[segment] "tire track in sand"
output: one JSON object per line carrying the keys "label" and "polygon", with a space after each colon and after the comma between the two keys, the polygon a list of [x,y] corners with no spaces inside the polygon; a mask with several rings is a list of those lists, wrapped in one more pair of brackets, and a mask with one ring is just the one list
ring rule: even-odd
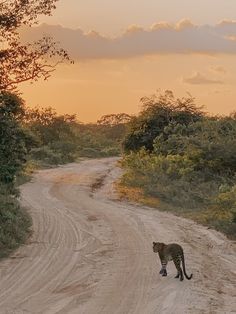
{"label": "tire track in sand", "polygon": [[[22,247],[10,258],[2,261],[0,265],[0,314],[38,313],[47,314],[83,314],[122,314],[131,313],[144,314],[165,313],[169,314],[200,313],[232,313],[236,307],[235,300],[235,245],[219,233],[207,229],[187,220],[154,210],[110,200],[111,182],[120,175],[115,165],[116,159],[108,158],[106,159],[85,161],[79,164],[72,164],[55,169],[40,171],[34,177],[33,182],[27,184],[22,187],[22,203],[29,208],[32,216],[34,233],[28,244]],[[181,283],[173,278],[175,274],[174,265],[169,265],[169,277],[161,278],[158,273],[159,264],[157,256],[152,253],[152,240],[160,240],[167,242],[178,242],[183,245],[186,252],[187,270],[195,272],[193,280]],[[91,188],[102,178],[105,184],[91,193]]]}

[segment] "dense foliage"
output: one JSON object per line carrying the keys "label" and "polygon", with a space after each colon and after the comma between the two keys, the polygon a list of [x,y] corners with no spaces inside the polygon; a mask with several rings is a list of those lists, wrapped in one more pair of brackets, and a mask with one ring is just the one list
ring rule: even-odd
{"label": "dense foliage", "polygon": [[37,139],[38,145],[33,149],[31,151],[29,158],[40,161],[47,164],[56,164],[68,162],[75,160],[75,155],[77,151],[77,136],[75,131],[76,119],[76,115],[59,115],[51,108],[39,109],[41,108],[35,108],[33,109],[27,108],[23,120],[25,127],[31,131]]}
{"label": "dense foliage", "polygon": [[[102,123],[107,116],[102,117],[98,123],[90,124],[82,124],[77,120],[76,115],[58,114],[51,108],[27,108],[23,118],[23,124],[34,136],[37,141],[38,145],[32,149],[28,158],[42,165],[52,165],[61,164],[74,161],[81,157],[88,157],[93,158],[115,156],[120,155],[121,147],[120,143],[124,136],[126,129],[126,120],[118,121],[112,124],[106,119],[106,123]],[[116,115],[112,115],[114,120]]]}
{"label": "dense foliage", "polygon": [[175,99],[173,93],[170,91],[166,91],[164,95],[154,95],[150,97],[145,97],[141,99],[143,105],[143,109],[138,117],[133,117],[130,124],[130,129],[123,143],[124,149],[126,152],[133,151],[137,151],[144,146],[148,151],[153,151],[153,143],[156,137],[160,135],[166,137],[167,135],[163,130],[171,124],[176,124],[186,126],[193,122],[200,121],[203,117],[202,108],[196,106],[192,97],[179,99]]}
{"label": "dense foliage", "polygon": [[[152,98],[135,120],[131,122],[130,131],[125,138],[124,145],[127,152],[122,162],[126,172],[122,180],[125,185],[141,188],[147,196],[158,198],[170,206],[177,208],[185,212],[191,212],[190,216],[196,216],[195,218],[214,226],[232,235],[236,235],[236,118],[234,114],[227,117],[209,117],[196,107],[195,108],[191,98],[184,100],[184,111],[179,110],[179,100],[174,98],[169,92],[157,99],[161,100],[161,106],[159,101],[153,103]],[[145,127],[141,127],[137,121],[145,121]],[[171,112],[169,98],[171,95]],[[127,143],[133,143],[127,147]],[[149,136],[147,131],[151,130]]]}
{"label": "dense foliage", "polygon": [[14,181],[16,176],[23,168],[26,161],[27,155],[32,147],[34,146],[35,142],[34,138],[28,130],[23,128],[20,121],[22,116],[24,113],[24,104],[22,99],[15,95],[4,92],[0,94],[0,159],[1,163],[0,172],[0,183],[7,185],[12,188],[14,185]]}
{"label": "dense foliage", "polygon": [[30,225],[30,217],[22,210],[20,208],[16,198],[18,194],[15,185],[16,176],[22,171],[27,159],[27,156],[31,148],[35,145],[35,141],[33,135],[26,129],[21,126],[21,118],[24,113],[24,104],[22,99],[15,95],[5,92],[0,93],[0,256],[4,256],[8,251],[17,247],[27,236]]}
{"label": "dense foliage", "polygon": [[26,240],[29,234],[31,223],[31,219],[27,213],[24,209],[20,208],[19,204],[16,198],[8,194],[10,194],[7,186],[1,183],[0,184],[0,258],[5,256],[14,249],[18,247],[22,243]]}
{"label": "dense foliage", "polygon": [[69,59],[68,54],[62,49],[57,47],[57,45],[51,38],[45,37],[36,42],[32,43],[22,44],[20,37],[20,30],[22,26],[29,27],[37,23],[39,15],[50,15],[55,6],[56,0],[0,0],[0,256],[3,256],[13,249],[20,245],[26,238],[29,233],[30,221],[29,215],[19,206],[17,199],[18,192],[16,186],[16,179],[23,170],[31,150],[38,145],[38,136],[31,131],[23,122],[25,111],[23,100],[14,94],[8,93],[13,91],[17,92],[19,83],[27,81],[36,81],[40,78],[47,79],[58,63]]}

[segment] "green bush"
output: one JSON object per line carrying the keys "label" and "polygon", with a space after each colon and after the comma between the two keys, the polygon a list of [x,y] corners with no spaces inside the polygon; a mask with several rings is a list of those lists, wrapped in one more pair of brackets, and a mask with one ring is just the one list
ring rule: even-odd
{"label": "green bush", "polygon": [[214,181],[210,182],[206,182],[201,176],[201,173],[195,171],[193,162],[185,156],[177,155],[171,155],[165,156],[161,155],[149,154],[144,149],[137,153],[132,153],[124,158],[122,162],[123,166],[126,170],[126,174],[124,175],[123,182],[131,186],[142,187],[146,194],[153,197],[157,197],[170,203],[180,206],[193,208],[198,206],[200,201],[204,205],[210,201],[210,197],[214,195],[218,189],[219,183]]}
{"label": "green bush", "polygon": [[21,126],[20,119],[24,112],[24,103],[22,99],[15,95],[7,92],[2,92],[0,95],[0,163],[1,161],[0,170],[0,182],[7,184],[14,184],[15,176],[23,169],[25,164],[27,160],[27,156],[30,150],[35,143],[34,139],[31,133]]}
{"label": "green bush", "polygon": [[108,157],[119,156],[121,152],[120,153],[120,149],[118,145],[117,147],[107,147],[101,150],[101,153],[104,157]]}
{"label": "green bush", "polygon": [[53,154],[57,154],[61,156],[61,163],[66,163],[74,161],[76,157],[77,150],[78,150],[77,146],[75,142],[60,140],[62,141],[56,141],[50,144],[50,149],[55,153]]}
{"label": "green bush", "polygon": [[236,236],[235,224],[236,220],[236,114],[225,117],[210,117],[204,114],[194,104],[192,99],[175,100],[172,94],[167,93],[162,96],[144,99],[144,108],[140,115],[131,121],[130,129],[124,141],[125,154],[122,164],[125,169],[125,173],[122,179],[123,184],[133,187],[141,188],[147,197],[152,197],[160,199],[166,204],[186,212],[199,212],[191,216],[228,234]]}
{"label": "green bush", "polygon": [[141,100],[143,106],[142,110],[138,116],[131,119],[128,131],[123,142],[124,152],[137,151],[143,147],[150,152],[153,151],[153,146],[155,138],[161,135],[166,139],[165,129],[171,124],[178,124],[183,126],[187,126],[192,123],[203,119],[204,115],[201,107],[197,107],[192,97],[182,98],[175,98],[171,91],[167,91],[163,94],[152,95],[151,97],[143,97]]}
{"label": "green bush", "polygon": [[214,200],[214,203],[219,210],[223,212],[227,212],[231,215],[231,219],[233,223],[236,223],[236,185],[235,185],[230,188],[228,185],[228,189],[222,189],[222,187],[221,186],[220,192]]}
{"label": "green bush", "polygon": [[79,152],[79,156],[82,157],[94,158],[98,158],[103,157],[100,150],[94,148],[90,148],[88,147],[86,148],[82,148]]}
{"label": "green bush", "polygon": [[34,160],[39,161],[45,164],[52,165],[56,165],[62,163],[62,156],[61,154],[54,151],[47,146],[43,146],[43,147],[32,149],[31,154],[31,158]]}
{"label": "green bush", "polygon": [[16,248],[21,244],[25,242],[30,233],[31,221],[30,217],[26,211],[20,207],[18,202],[15,197],[9,195],[6,188],[0,184],[0,257],[3,257],[9,254],[12,250]]}

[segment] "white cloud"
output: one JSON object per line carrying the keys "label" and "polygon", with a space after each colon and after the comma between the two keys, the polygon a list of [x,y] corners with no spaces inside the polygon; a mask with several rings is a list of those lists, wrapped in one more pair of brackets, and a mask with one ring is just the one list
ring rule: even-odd
{"label": "white cloud", "polygon": [[223,74],[227,73],[227,71],[223,66],[217,65],[219,66],[211,66],[210,69],[212,72],[219,74]]}
{"label": "white cloud", "polygon": [[163,22],[165,21],[161,22],[158,22],[153,24],[150,28],[151,31],[161,30],[170,29],[168,30],[173,29],[173,25],[167,22]]}
{"label": "white cloud", "polygon": [[181,80],[185,83],[196,85],[211,84],[223,84],[223,81],[214,79],[208,78],[203,74],[199,73],[200,72],[195,72],[192,76],[185,78],[184,78]]}
{"label": "white cloud", "polygon": [[135,24],[134,24],[132,25],[131,25],[126,29],[125,34],[133,34],[143,32],[144,30],[143,28]]}
{"label": "white cloud", "polygon": [[190,28],[194,28],[196,26],[190,21],[192,20],[187,19],[183,19],[176,24],[176,29],[180,31],[186,29]]}
{"label": "white cloud", "polygon": [[218,23],[217,25],[221,27],[222,26],[236,25],[236,20],[223,19],[223,20]]}
{"label": "white cloud", "polygon": [[110,59],[125,58],[145,55],[170,53],[192,53],[215,54],[219,53],[236,54],[236,21],[232,21],[224,20],[214,26],[205,25],[201,26],[194,25],[189,19],[184,19],[176,24],[172,24],[165,22],[159,22],[152,25],[149,29],[145,29],[137,25],[132,25],[121,35],[114,38],[105,37],[95,31],[85,33],[80,29],[75,30],[63,27],[58,25],[54,26],[45,24],[29,29],[22,30],[22,36],[24,40],[34,40],[39,38],[43,35],[51,35],[69,52],[72,58],[81,60],[88,59]]}

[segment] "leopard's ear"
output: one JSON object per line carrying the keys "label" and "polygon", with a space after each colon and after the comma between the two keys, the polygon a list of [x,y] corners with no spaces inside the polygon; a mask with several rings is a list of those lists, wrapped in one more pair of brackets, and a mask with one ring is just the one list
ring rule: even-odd
{"label": "leopard's ear", "polygon": [[153,242],[153,245],[157,244],[155,243],[157,242]]}

